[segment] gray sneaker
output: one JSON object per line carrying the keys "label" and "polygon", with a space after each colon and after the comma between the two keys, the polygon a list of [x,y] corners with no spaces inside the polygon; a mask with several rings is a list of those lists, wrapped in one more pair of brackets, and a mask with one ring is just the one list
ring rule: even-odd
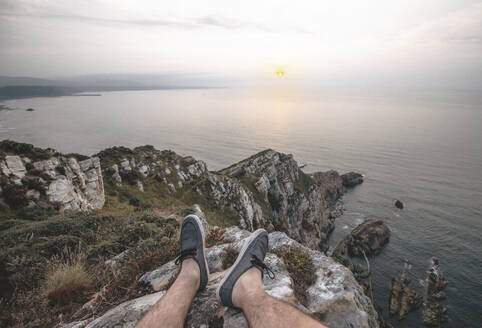
{"label": "gray sneaker", "polygon": [[203,290],[207,284],[209,277],[209,271],[204,252],[205,246],[205,239],[203,225],[198,216],[194,215],[188,215],[183,219],[180,236],[180,254],[174,264],[180,264],[183,260],[191,258],[197,262],[200,270],[200,285],[199,290]]}
{"label": "gray sneaker", "polygon": [[265,271],[272,280],[274,277],[274,273],[263,263],[268,247],[268,233],[263,229],[259,229],[254,232],[245,243],[235,262],[222,280],[217,290],[217,295],[218,299],[224,306],[235,307],[232,302],[232,293],[235,284],[241,275],[251,268],[254,267],[258,268],[262,273],[263,275]]}

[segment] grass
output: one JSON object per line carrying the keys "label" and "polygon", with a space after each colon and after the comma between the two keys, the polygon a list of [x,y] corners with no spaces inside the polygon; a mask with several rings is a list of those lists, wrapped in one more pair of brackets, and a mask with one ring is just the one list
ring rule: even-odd
{"label": "grass", "polygon": [[301,248],[293,246],[287,247],[279,247],[273,250],[273,253],[282,259],[286,266],[291,278],[293,279],[295,296],[303,305],[307,305],[308,302],[307,297],[307,289],[316,282],[315,266],[314,265],[311,257],[308,252]]}
{"label": "grass", "polygon": [[86,254],[78,247],[73,251],[66,247],[61,254],[53,256],[51,260],[48,263],[49,268],[47,271],[46,278],[42,286],[46,294],[50,294],[55,291],[64,288],[76,286],[83,286],[87,288],[92,286],[93,282],[93,277],[86,271]]}

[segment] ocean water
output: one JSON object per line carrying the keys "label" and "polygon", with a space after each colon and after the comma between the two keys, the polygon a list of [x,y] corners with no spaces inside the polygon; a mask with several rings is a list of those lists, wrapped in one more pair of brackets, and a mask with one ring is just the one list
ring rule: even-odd
{"label": "ocean water", "polygon": [[[113,145],[134,146],[150,144],[160,149],[171,149],[183,155],[192,155],[206,162],[211,170],[220,169],[266,148],[293,154],[298,163],[306,164],[305,172],[334,169],[342,173],[353,170],[365,174],[365,182],[347,193],[343,199],[345,214],[337,220],[330,242],[332,247],[367,217],[376,217],[385,220],[392,232],[391,241],[379,255],[370,259],[376,303],[387,313],[390,278],[400,275],[405,257],[413,264],[412,287],[422,292],[418,281],[424,277],[431,256],[440,258],[441,268],[450,283],[445,292],[449,298],[444,302],[449,311],[449,323],[444,327],[479,327],[482,319],[482,101],[455,93],[370,95],[361,93],[348,95],[339,93],[315,91],[295,91],[287,88],[253,90],[214,89],[198,90],[134,91],[104,93],[99,97],[39,98],[7,101],[6,105],[17,110],[0,111],[0,139],[10,139],[69,152],[92,154]],[[396,327],[422,327],[421,310],[412,313],[403,321],[389,320]],[[396,198],[404,202],[405,210],[399,210],[393,206]],[[24,110],[33,106],[34,112]]]}

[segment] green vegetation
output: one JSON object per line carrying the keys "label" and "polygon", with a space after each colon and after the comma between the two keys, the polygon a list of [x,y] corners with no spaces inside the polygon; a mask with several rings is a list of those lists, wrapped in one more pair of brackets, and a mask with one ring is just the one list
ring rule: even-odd
{"label": "green vegetation", "polygon": [[6,155],[12,155],[25,156],[29,158],[33,161],[43,160],[48,159],[53,155],[55,151],[49,148],[45,149],[38,148],[30,144],[23,143],[19,143],[9,140],[4,140],[0,142],[0,159],[4,159]]}
{"label": "green vegetation", "polygon": [[273,250],[274,253],[283,260],[294,283],[294,291],[296,296],[302,304],[307,305],[307,289],[316,282],[315,266],[314,265],[311,257],[308,252],[301,248],[293,246],[287,247],[280,247]]}
{"label": "green vegetation", "polygon": [[[167,217],[172,214],[179,218],[188,211],[188,207],[180,207],[175,210],[167,208],[135,208],[127,204],[114,203],[118,207],[107,207],[101,211],[89,213],[58,213],[52,210],[26,209],[10,212],[9,217],[0,220],[0,298],[4,299],[0,304],[0,312],[9,314],[4,318],[0,316],[0,326],[15,326],[11,322],[16,321],[19,327],[35,321],[38,327],[49,327],[54,325],[60,313],[65,318],[75,319],[74,314],[80,316],[82,311],[78,312],[82,304],[89,300],[95,292],[102,291],[102,296],[96,304],[96,312],[101,313],[114,305],[131,298],[141,296],[149,290],[144,286],[139,286],[136,281],[143,274],[173,259],[178,254],[178,220]],[[128,254],[114,271],[104,261],[128,249]]]}

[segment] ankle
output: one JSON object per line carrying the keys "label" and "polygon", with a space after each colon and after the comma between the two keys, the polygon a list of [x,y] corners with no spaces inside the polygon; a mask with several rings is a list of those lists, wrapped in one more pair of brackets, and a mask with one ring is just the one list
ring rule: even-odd
{"label": "ankle", "polygon": [[261,274],[259,270],[255,268],[251,268],[242,275],[238,280],[234,286],[232,296],[232,300],[233,304],[237,307],[242,308],[247,304],[255,304],[262,300],[266,296],[263,285]]}
{"label": "ankle", "polygon": [[180,270],[178,278],[184,279],[195,282],[198,286],[200,282],[200,271],[199,266],[195,260],[191,258],[183,261],[181,265],[181,270]]}

